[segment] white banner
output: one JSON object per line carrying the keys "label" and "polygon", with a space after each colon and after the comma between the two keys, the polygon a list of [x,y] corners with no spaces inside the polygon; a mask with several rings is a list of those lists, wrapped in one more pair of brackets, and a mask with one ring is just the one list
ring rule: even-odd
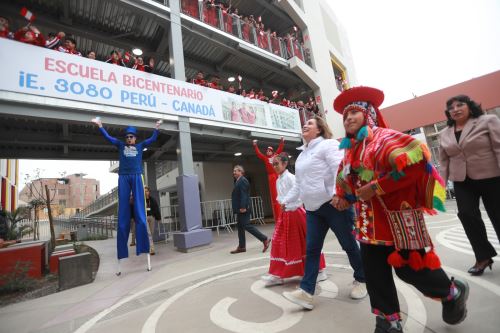
{"label": "white banner", "polygon": [[232,127],[231,124],[246,125],[248,129],[263,128],[279,130],[296,133],[300,133],[300,120],[298,111],[291,109],[188,83],[86,58],[59,52],[6,39],[0,37],[0,55],[1,71],[0,90],[106,105],[181,116],[214,120],[224,127]]}

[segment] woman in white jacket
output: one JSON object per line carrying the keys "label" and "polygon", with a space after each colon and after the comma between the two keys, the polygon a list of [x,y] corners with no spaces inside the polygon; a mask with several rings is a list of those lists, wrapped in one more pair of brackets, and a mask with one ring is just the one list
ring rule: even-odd
{"label": "woman in white jacket", "polygon": [[[330,202],[334,200],[335,192],[335,183],[338,167],[343,158],[343,154],[339,149],[339,142],[332,139],[332,134],[325,120],[319,116],[307,121],[302,130],[304,145],[298,149],[302,151],[297,159],[295,166],[295,185],[282,201],[285,209],[299,199],[304,203],[306,211],[307,230],[306,239],[306,258],[305,273],[298,289],[292,292],[283,292],[284,296],[291,301],[307,309],[313,309],[312,303],[319,266],[320,256],[325,238],[329,228],[333,231],[342,248],[347,254],[350,264],[354,271],[354,281],[350,296],[355,299],[364,298],[367,294],[365,283],[365,279],[359,247],[352,232],[354,225],[353,212],[351,208],[339,212]],[[335,197],[336,202],[340,199]]]}
{"label": "woman in white jacket", "polygon": [[[269,274],[263,277],[266,282],[266,287],[283,284],[285,279],[304,275],[304,270],[306,259],[306,213],[303,207],[303,202],[299,199],[288,203],[285,210],[280,210],[280,215],[276,222],[271,247],[271,252],[269,270]],[[283,152],[274,157],[272,161],[272,166],[278,177],[276,184],[277,190],[277,201],[280,205],[295,183],[295,176],[287,170],[289,161],[289,157],[287,153]],[[317,281],[322,281],[328,278],[324,269],[326,265],[323,254],[321,253],[319,267],[320,271],[318,275]]]}

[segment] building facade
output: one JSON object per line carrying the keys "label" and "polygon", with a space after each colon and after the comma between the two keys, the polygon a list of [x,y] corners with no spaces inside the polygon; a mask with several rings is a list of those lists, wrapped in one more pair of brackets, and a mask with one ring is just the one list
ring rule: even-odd
{"label": "building facade", "polygon": [[98,180],[89,178],[84,178],[85,174],[80,173],[58,178],[42,178],[34,180],[26,184],[19,194],[20,199],[27,203],[40,199],[45,200],[46,196],[45,185],[48,187],[54,216],[63,215],[72,215],[85,207],[95,200],[100,196],[100,185]]}
{"label": "building facade", "polygon": [[480,104],[486,113],[495,114],[500,117],[500,94],[498,94],[498,87],[500,87],[500,71],[496,71],[479,77],[414,98],[410,100],[387,107],[381,110],[390,127],[400,131],[409,131],[413,133],[421,133],[425,135],[425,139],[432,153],[434,164],[439,165],[439,134],[446,126],[446,117],[444,112],[446,105],[446,101],[451,97],[463,94],[468,96]]}
{"label": "building facade", "polygon": [[[326,118],[337,138],[344,136],[342,118],[332,110],[333,99],[344,89],[357,83],[345,32],[326,0],[231,0],[231,11],[223,5],[224,1],[172,0],[109,1],[85,0],[63,2],[55,0],[41,0],[30,4],[30,9],[36,16],[35,26],[45,35],[60,31],[74,38],[76,49],[84,55],[94,52],[96,60],[2,39],[0,45],[16,58],[0,52],[0,59],[4,64],[0,70],[3,78],[0,83],[0,156],[11,158],[116,160],[116,149],[105,141],[89,120],[99,115],[111,136],[122,138],[124,126],[133,125],[137,127],[139,141],[149,137],[155,120],[160,118],[164,121],[157,142],[143,152],[147,182],[155,195],[156,191],[183,193],[178,199],[182,221],[200,220],[189,208],[200,206],[198,199],[228,199],[232,180],[231,170],[234,164],[243,164],[253,181],[252,195],[266,197],[268,193],[264,167],[256,157],[251,142],[257,138],[260,147],[277,146],[281,137],[285,138],[285,151],[297,157],[296,148],[301,145],[301,112],[282,100],[309,102],[318,106],[317,113]],[[125,60],[130,57],[134,49],[141,49],[143,61],[155,60],[151,72],[138,71],[129,61],[125,66],[111,58],[118,54]],[[13,30],[26,25],[24,17],[20,16],[18,8],[23,1],[0,2],[1,12],[10,19]],[[251,90],[262,91],[277,104],[254,98]],[[168,174],[176,175],[175,186],[161,177]],[[224,192],[213,179],[225,179]],[[264,200],[267,215],[271,215],[270,200]],[[229,92],[229,85],[237,86],[239,94]],[[190,225],[185,230],[195,230],[199,227]],[[196,79],[200,71],[204,79]]]}
{"label": "building facade", "polygon": [[1,181],[0,198],[1,206],[2,210],[7,211],[13,211],[17,208],[18,204],[18,195],[19,173],[19,165],[18,160],[12,159],[0,159],[0,177]]}

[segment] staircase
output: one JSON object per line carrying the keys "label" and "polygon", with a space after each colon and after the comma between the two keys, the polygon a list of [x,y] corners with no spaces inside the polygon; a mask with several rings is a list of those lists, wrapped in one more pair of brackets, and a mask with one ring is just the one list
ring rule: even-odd
{"label": "staircase", "polygon": [[102,195],[93,202],[86,207],[75,216],[86,217],[90,217],[98,215],[105,216],[113,215],[117,215],[118,193],[118,187],[116,187],[104,195]]}

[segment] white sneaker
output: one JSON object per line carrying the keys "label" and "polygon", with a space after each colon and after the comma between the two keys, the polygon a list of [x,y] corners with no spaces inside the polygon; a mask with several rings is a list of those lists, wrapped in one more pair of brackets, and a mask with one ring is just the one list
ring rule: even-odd
{"label": "white sneaker", "polygon": [[310,310],[312,310],[314,306],[313,305],[312,300],[313,302],[313,296],[300,288],[299,288],[294,291],[290,292],[283,292],[283,296],[292,302],[303,307],[304,308]]}
{"label": "white sneaker", "polygon": [[268,281],[272,279],[273,277],[273,275],[267,274],[261,276],[261,280],[266,281]]}
{"label": "white sneaker", "polygon": [[322,270],[320,271],[319,272],[317,278],[317,282],[319,282],[324,281],[328,279],[328,276],[326,272],[324,271],[326,270]]}
{"label": "white sneaker", "polygon": [[355,280],[353,283],[353,286],[350,293],[350,297],[353,299],[361,299],[367,296],[367,294],[366,283],[363,283]]}
{"label": "white sneaker", "polygon": [[278,285],[282,285],[284,282],[284,280],[275,276],[270,276],[267,280],[266,278],[265,287],[268,287]]}

